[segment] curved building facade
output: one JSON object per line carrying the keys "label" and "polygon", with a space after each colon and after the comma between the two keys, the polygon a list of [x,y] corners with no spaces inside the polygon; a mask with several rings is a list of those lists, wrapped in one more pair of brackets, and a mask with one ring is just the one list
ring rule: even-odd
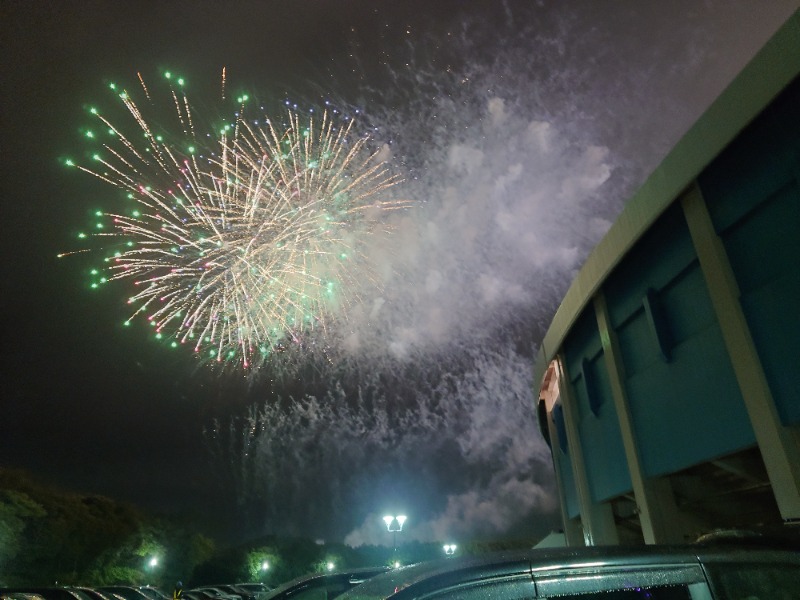
{"label": "curved building facade", "polygon": [[620,217],[586,261],[559,308],[539,350],[536,367],[539,427],[551,448],[559,491],[566,539],[569,545],[682,542],[717,528],[768,526],[800,521],[800,11],[784,25],[684,137],[629,202]]}

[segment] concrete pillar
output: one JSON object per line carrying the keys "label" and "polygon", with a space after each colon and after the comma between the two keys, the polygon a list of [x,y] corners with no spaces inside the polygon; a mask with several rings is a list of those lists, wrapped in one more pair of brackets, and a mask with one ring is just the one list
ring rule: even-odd
{"label": "concrete pillar", "polygon": [[572,468],[568,465],[564,465],[565,457],[562,456],[560,446],[560,439],[554,423],[551,411],[547,411],[547,423],[551,444],[551,453],[553,459],[562,517],[562,525],[565,536],[567,546],[583,546],[585,543],[581,526],[578,520],[569,517],[566,499],[566,487],[561,475],[561,468]]}
{"label": "concrete pillar", "polygon": [[[585,545],[589,546],[598,545],[618,545],[619,539],[612,508],[609,503],[595,503],[591,497],[588,475],[578,428],[578,413],[562,354],[556,358],[558,371],[559,393],[564,413],[570,460],[579,497],[581,520]],[[555,445],[554,453],[560,451]]]}
{"label": "concrete pillar", "polygon": [[[797,432],[781,424],[771,391],[739,300],[740,292],[723,243],[715,229],[700,189],[695,183],[681,198],[682,207],[722,334],[749,416],[781,515],[786,520],[800,519],[800,448]],[[797,307],[786,307],[793,310]]]}
{"label": "concrete pillar", "polygon": [[668,543],[679,543],[685,541],[683,529],[669,481],[665,479],[647,478],[644,471],[625,386],[624,366],[619,347],[617,335],[611,324],[605,297],[601,289],[594,298],[594,305],[613,399],[619,422],[621,435],[645,544]]}

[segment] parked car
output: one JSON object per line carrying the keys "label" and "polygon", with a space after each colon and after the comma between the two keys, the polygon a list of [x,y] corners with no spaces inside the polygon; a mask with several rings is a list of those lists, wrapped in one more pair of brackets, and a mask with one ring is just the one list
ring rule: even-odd
{"label": "parked car", "polygon": [[399,568],[374,578],[340,596],[339,600],[410,600],[420,598],[431,600],[472,599],[511,600],[546,598],[562,600],[683,600],[800,599],[800,552],[749,546],[711,545],[688,545],[679,547],[646,546],[628,547],[591,547],[530,550],[473,557],[454,557]]}
{"label": "parked car", "polygon": [[77,592],[83,597],[89,600],[125,600],[120,596],[110,592],[101,592],[93,588],[81,586],[68,586],[67,589]]}
{"label": "parked car", "polygon": [[153,600],[150,596],[138,588],[133,586],[104,586],[96,588],[100,593],[112,593],[122,597],[125,600]]}
{"label": "parked car", "polygon": [[171,595],[166,594],[157,588],[153,586],[148,585],[146,586],[138,586],[137,589],[146,595],[152,600],[171,600]]}
{"label": "parked car", "polygon": [[222,592],[221,590],[205,587],[200,588],[195,588],[183,591],[183,598],[186,600],[242,600],[239,596],[230,595]]}
{"label": "parked car", "polygon": [[256,600],[257,595],[255,591],[251,591],[234,584],[216,584],[209,586],[204,586],[200,589],[206,589],[210,588],[216,590],[218,590],[222,593],[231,596],[235,596],[243,600]]}
{"label": "parked car", "polygon": [[263,583],[244,582],[235,584],[236,587],[252,594],[257,600],[261,600],[262,597],[273,588]]}
{"label": "parked car", "polygon": [[86,600],[87,596],[82,596],[79,592],[58,587],[17,586],[19,587],[12,587],[0,588],[0,596],[6,597],[12,595],[28,594],[38,596],[46,600]]}
{"label": "parked car", "polygon": [[220,600],[246,600],[243,593],[239,592],[230,592],[219,586],[201,586],[203,587],[193,588],[188,591],[195,592],[201,592],[210,598],[216,598]]}
{"label": "parked car", "polygon": [[261,600],[286,600],[290,598],[294,600],[332,600],[347,591],[378,575],[386,572],[390,568],[381,566],[326,573],[319,573],[301,576],[282,585],[262,596]]}

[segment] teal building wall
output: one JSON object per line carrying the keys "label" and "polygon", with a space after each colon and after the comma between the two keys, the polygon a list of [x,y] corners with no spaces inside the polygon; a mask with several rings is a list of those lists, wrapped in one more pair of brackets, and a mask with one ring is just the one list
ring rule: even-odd
{"label": "teal building wall", "polygon": [[[540,426],[554,453],[565,520],[581,519],[581,513],[616,498],[636,496],[637,505],[663,506],[666,487],[655,484],[671,475],[752,448],[759,449],[764,459],[785,522],[800,519],[800,478],[793,464],[800,455],[800,148],[800,15],[796,13],[672,152],[635,197],[584,266],[559,309],[541,347],[536,366],[538,381],[557,363],[561,377],[555,400],[540,412]],[[709,247],[687,202],[698,202],[713,226]],[[733,281],[729,290],[715,290],[716,268]],[[742,367],[744,355],[754,357],[756,377]],[[763,373],[760,398],[753,398],[753,380]],[[670,520],[669,509],[645,518]],[[589,495],[580,500],[580,481],[584,481]],[[780,433],[774,446],[770,440],[769,427]],[[566,413],[575,418],[574,428],[564,423]],[[753,340],[738,348],[733,339]],[[574,404],[569,412],[562,409],[567,399]],[[607,325],[597,311],[607,311]],[[729,304],[719,304],[720,293]]]}

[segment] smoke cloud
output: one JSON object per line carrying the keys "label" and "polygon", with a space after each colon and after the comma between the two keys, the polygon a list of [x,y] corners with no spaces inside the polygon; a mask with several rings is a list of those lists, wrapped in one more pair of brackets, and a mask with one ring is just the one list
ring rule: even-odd
{"label": "smoke cloud", "polygon": [[[550,454],[536,430],[536,422],[530,403],[530,363],[511,348],[500,351],[475,351],[461,361],[458,375],[417,371],[411,384],[403,385],[404,398],[392,392],[405,382],[403,376],[392,380],[376,375],[361,376],[357,388],[336,387],[323,395],[276,399],[250,410],[249,414],[227,425],[219,424],[208,434],[219,460],[231,466],[241,515],[268,531],[292,534],[313,531],[320,537],[334,537],[352,545],[388,543],[381,519],[385,512],[407,511],[406,539],[432,541],[450,536],[489,535],[522,525],[524,531],[543,535],[554,523],[554,486],[549,472]],[[538,523],[526,523],[532,513],[543,515]]]}
{"label": "smoke cloud", "polygon": [[448,28],[417,35],[382,60],[354,55],[360,75],[351,104],[359,107],[376,148],[405,181],[391,191],[412,202],[414,207],[393,217],[390,237],[376,236],[367,250],[378,277],[356,294],[362,300],[348,307],[326,344],[319,389],[270,398],[239,421],[215,428],[212,438],[220,460],[232,467],[241,509],[262,530],[287,533],[312,530],[352,545],[389,543],[381,515],[398,510],[409,515],[404,538],[429,541],[524,532],[543,535],[557,524],[557,502],[549,452],[537,431],[531,370],[533,354],[563,294],[592,247],[603,237],[628,197],[742,65],[719,50],[740,48],[742,39],[725,37],[721,13],[731,9],[725,2],[686,2],[680,7],[624,3],[616,13],[591,2],[574,11],[558,3],[508,3],[497,7],[496,20],[455,19]]}

